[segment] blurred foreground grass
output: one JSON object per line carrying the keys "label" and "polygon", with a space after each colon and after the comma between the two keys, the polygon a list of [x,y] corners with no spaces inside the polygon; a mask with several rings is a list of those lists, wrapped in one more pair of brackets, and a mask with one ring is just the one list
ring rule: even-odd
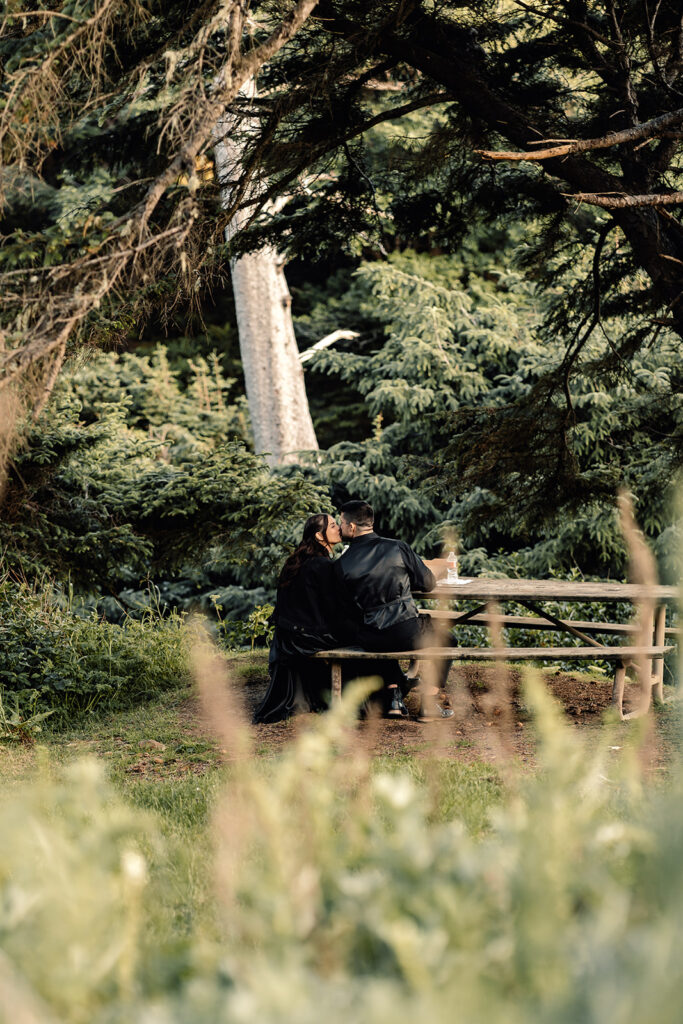
{"label": "blurred foreground grass", "polygon": [[[683,984],[678,966],[683,935],[683,825],[680,765],[665,786],[643,786],[638,751],[647,738],[635,722],[586,739],[559,719],[543,689],[532,685],[525,696],[539,735],[536,774],[507,771],[504,782],[490,766],[410,757],[371,759],[352,723],[352,709],[321,717],[276,756],[254,757],[248,731],[224,719],[214,743],[183,717],[188,690],[168,691],[149,707],[94,719],[88,729],[45,738],[41,751],[4,750],[0,823],[0,1021],[125,1022],[220,1024],[224,1022],[413,1021],[598,1022],[679,1021]],[[669,729],[679,731],[680,720],[670,707]],[[142,747],[152,738],[166,749]]]}

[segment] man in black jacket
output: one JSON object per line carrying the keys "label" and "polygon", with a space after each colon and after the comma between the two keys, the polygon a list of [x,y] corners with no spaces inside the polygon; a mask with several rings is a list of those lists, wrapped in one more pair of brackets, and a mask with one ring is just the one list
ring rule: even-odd
{"label": "man in black jacket", "polygon": [[[374,515],[372,507],[365,501],[354,500],[342,506],[340,523],[342,539],[348,543],[348,549],[335,564],[335,570],[358,610],[359,628],[355,642],[368,651],[393,651],[414,650],[435,644],[429,617],[420,616],[412,595],[412,590],[431,591],[437,583],[433,574],[406,542],[380,537],[374,531]],[[420,720],[444,719],[453,716],[452,710],[442,708],[434,699],[439,687],[432,687],[428,694],[423,686],[421,694]],[[400,686],[393,687],[389,715],[407,715],[401,696],[417,682],[403,676]],[[450,663],[443,662],[439,682],[445,683]]]}

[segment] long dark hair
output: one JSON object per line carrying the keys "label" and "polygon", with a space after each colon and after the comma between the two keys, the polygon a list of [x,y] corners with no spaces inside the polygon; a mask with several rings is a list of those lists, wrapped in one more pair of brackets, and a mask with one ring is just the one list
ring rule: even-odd
{"label": "long dark hair", "polygon": [[329,557],[329,552],[321,542],[317,540],[316,533],[321,532],[326,541],[329,515],[325,513],[319,513],[309,517],[304,526],[302,540],[292,554],[288,557],[283,566],[277,583],[277,587],[286,587],[291,583],[306,561],[314,557]]}

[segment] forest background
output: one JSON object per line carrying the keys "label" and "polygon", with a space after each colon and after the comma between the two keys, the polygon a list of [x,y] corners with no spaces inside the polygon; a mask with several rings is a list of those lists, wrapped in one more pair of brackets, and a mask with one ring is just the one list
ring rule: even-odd
{"label": "forest background", "polygon": [[[302,729],[278,723],[279,749],[240,721],[239,696],[265,679],[264,654],[227,654],[190,631],[185,613],[198,608],[212,616],[219,645],[241,648],[263,638],[277,571],[308,513],[362,495],[376,505],[379,531],[406,539],[426,556],[457,536],[463,573],[626,578],[628,561],[614,511],[617,489],[628,489],[663,581],[677,581],[674,488],[681,460],[683,18],[678,0],[253,0],[8,0],[0,16],[0,560],[0,1019],[81,1024],[285,1021],[430,1021],[676,1023],[680,1020],[683,877],[679,714],[671,699],[646,719],[594,727],[566,723],[538,679],[522,680],[511,720],[477,679],[490,758],[478,762],[463,732],[442,731],[432,757],[423,731],[412,750],[375,758],[355,714],[360,692]],[[255,305],[282,328],[259,339],[248,316],[249,267],[266,265],[275,301]],[[304,422],[310,443],[298,444],[280,430],[293,407]],[[307,402],[281,402],[306,380]],[[528,728],[530,762],[514,755]],[[665,764],[651,752],[667,733]]]}
{"label": "forest background", "polygon": [[[664,581],[674,581],[680,535],[672,506],[681,455],[680,219],[681,22],[675,5],[570,4],[561,17],[547,3],[254,4],[136,5],[79,2],[57,10],[11,5],[2,24],[5,88],[0,126],[3,148],[3,395],[8,441],[0,540],[2,546],[4,621],[17,630],[1,682],[19,700],[37,706],[74,687],[74,661],[26,639],[47,611],[66,617],[55,630],[114,625],[198,608],[220,617],[224,638],[233,645],[262,638],[277,571],[308,513],[361,495],[375,505],[378,531],[405,539],[426,557],[439,553],[446,537],[457,537],[463,572],[626,578],[626,552],[616,518],[617,489],[629,490]],[[267,351],[247,402],[243,375],[250,344],[240,333],[231,282],[241,261],[265,253],[285,269],[315,435],[306,453],[278,440],[254,452],[256,390],[275,421],[277,397],[291,368]],[[130,674],[88,669],[87,708]],[[221,145],[228,151],[228,170],[213,167]],[[517,147],[504,163],[494,159],[510,141]],[[541,155],[528,144],[546,139]]]}

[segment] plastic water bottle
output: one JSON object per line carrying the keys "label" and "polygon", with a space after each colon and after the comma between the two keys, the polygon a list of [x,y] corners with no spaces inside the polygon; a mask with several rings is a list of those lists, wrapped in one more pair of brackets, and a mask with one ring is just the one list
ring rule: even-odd
{"label": "plastic water bottle", "polygon": [[446,559],[447,571],[446,583],[453,583],[457,582],[459,578],[458,565],[458,557],[452,549],[448,554]]}

